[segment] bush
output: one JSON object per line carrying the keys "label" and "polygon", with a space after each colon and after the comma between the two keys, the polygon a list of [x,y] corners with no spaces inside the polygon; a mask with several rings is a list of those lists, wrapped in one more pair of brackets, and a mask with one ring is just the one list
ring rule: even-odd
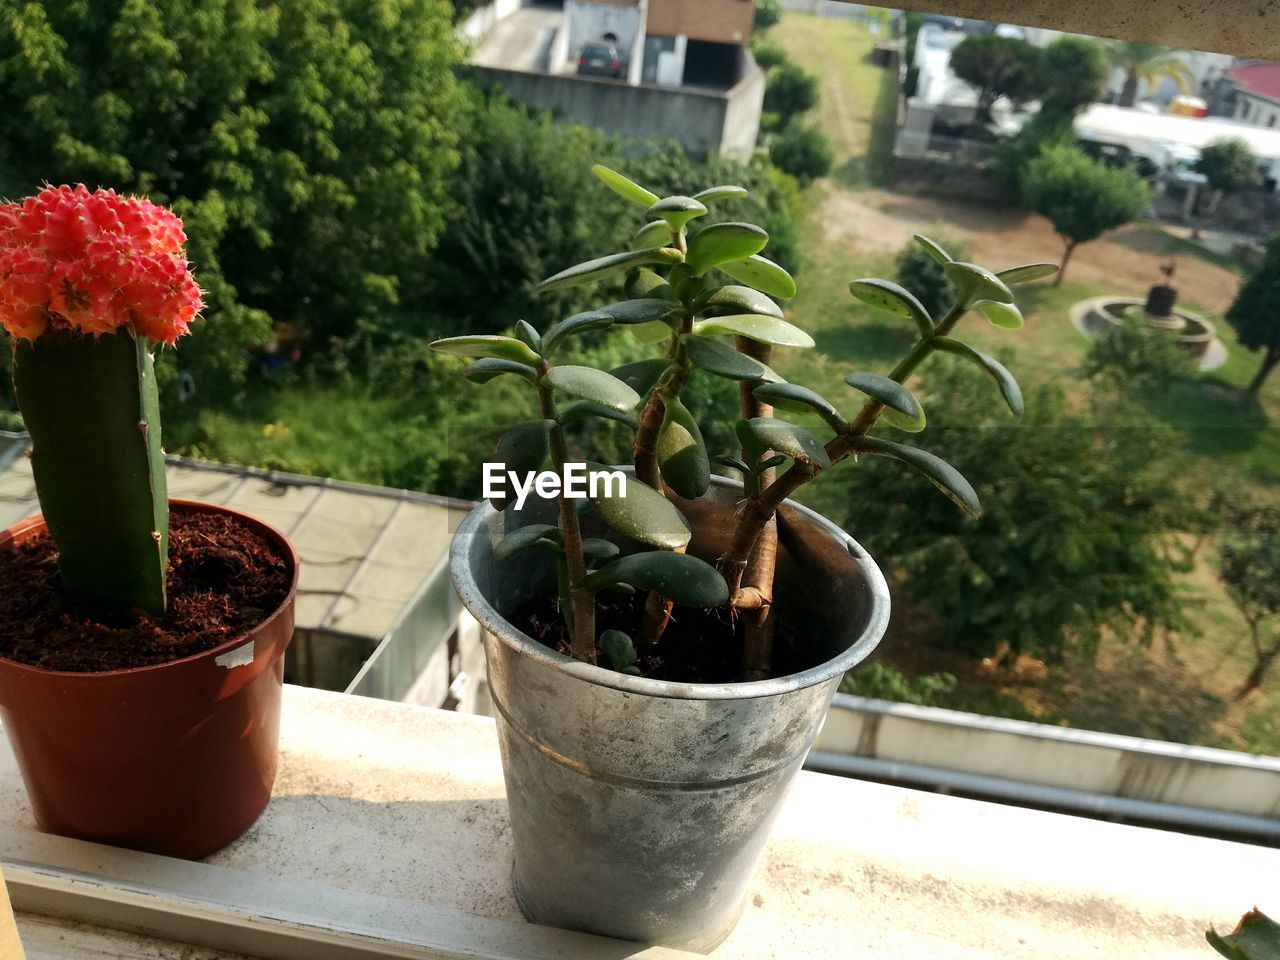
{"label": "bush", "polygon": [[1204,175],[1213,190],[1225,193],[1232,193],[1257,187],[1262,184],[1262,176],[1259,169],[1259,161],[1252,153],[1247,143],[1241,138],[1225,138],[1214,141],[1203,148],[1194,169]]}
{"label": "bush", "polygon": [[1044,48],[1041,59],[1040,93],[1043,108],[1058,113],[1074,114],[1102,97],[1110,73],[1105,52],[1100,43],[1087,38],[1067,35],[1059,38]]}
{"label": "bush", "polygon": [[757,32],[764,32],[779,22],[783,15],[784,11],[781,0],[756,0],[753,28]]}
{"label": "bush", "polygon": [[1161,391],[1190,376],[1193,369],[1192,357],[1168,333],[1148,327],[1140,317],[1128,319],[1106,331],[1091,344],[1083,363],[1084,372],[1090,379],[1112,385],[1122,390],[1147,391]]}
{"label": "bush", "polygon": [[1226,319],[1236,332],[1241,345],[1251,351],[1262,351],[1263,357],[1260,368],[1248,388],[1250,395],[1258,394],[1269,375],[1280,363],[1280,235],[1276,235],[1268,245],[1263,262],[1241,288],[1226,315]]}
{"label": "bush", "polygon": [[830,173],[834,162],[832,152],[826,136],[814,127],[791,122],[772,138],[769,146],[770,158],[779,169],[793,176],[803,184]]}
{"label": "bush", "polygon": [[894,667],[879,663],[868,663],[845,675],[840,686],[840,692],[854,695],[922,706],[936,707],[945,705],[946,696],[956,689],[958,682],[954,675],[947,673],[939,673],[910,678]]}
{"label": "bush", "polygon": [[[898,283],[916,296],[932,317],[941,318],[954,301],[954,290],[940,264],[915,241],[910,241],[896,257],[896,270]],[[956,259],[965,260],[964,244],[936,236],[930,235]]]}
{"label": "bush", "polygon": [[756,38],[752,45],[752,53],[759,67],[763,70],[768,71],[789,61],[784,48],[776,42]]}
{"label": "bush", "polygon": [[1025,205],[1022,176],[1027,165],[1045,150],[1054,147],[1073,147],[1076,141],[1072,115],[1068,112],[1042,108],[1036,115],[1029,119],[1014,136],[1002,142],[997,150],[993,171],[995,181],[1012,203]]}
{"label": "bush", "polygon": [[997,99],[1004,98],[1020,103],[1036,98],[1041,90],[1041,51],[1026,40],[992,34],[979,34],[966,37],[952,50],[949,65],[956,76],[977,91],[977,121],[989,122],[992,108]]}
{"label": "bush", "polygon": [[779,66],[767,76],[764,100],[765,111],[779,114],[788,122],[796,116],[810,110],[818,103],[819,97],[817,78],[795,64],[788,62]]}

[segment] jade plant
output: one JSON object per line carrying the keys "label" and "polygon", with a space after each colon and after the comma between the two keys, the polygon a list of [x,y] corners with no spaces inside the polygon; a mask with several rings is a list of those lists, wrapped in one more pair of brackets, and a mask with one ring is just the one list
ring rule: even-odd
{"label": "jade plant", "polygon": [[187,328],[201,308],[201,295],[182,252],[185,239],[181,221],[171,212],[144,199],[119,196],[113,191],[59,185],[21,202],[0,205],[0,323],[11,337],[14,389],[31,441],[32,469],[45,522],[58,550],[61,579],[69,602],[113,613],[166,613],[168,509],[153,350],[156,344],[172,344]]}
{"label": "jade plant", "polygon": [[[690,196],[659,196],[606,167],[592,169],[608,188],[646,210],[647,222],[633,237],[629,249],[570,267],[541,283],[543,292],[625,274],[627,299],[568,317],[540,332],[520,320],[511,336],[461,336],[435,341],[433,349],[474,358],[463,376],[479,384],[507,374],[526,382],[538,401],[538,417],[515,425],[500,438],[495,455],[512,474],[536,472],[549,459],[559,475],[570,464],[568,436],[587,418],[603,418],[625,424],[632,434],[633,470],[620,497],[598,489],[583,500],[559,490],[559,523],[518,527],[495,547],[499,562],[531,546],[549,550],[558,565],[560,606],[575,658],[635,673],[639,651],[662,637],[674,605],[724,609],[729,621],[742,624],[743,653],[738,680],[771,676],[774,625],[771,614],[777,548],[776,513],[783,501],[818,475],[862,454],[894,459],[918,471],[967,513],[977,516],[981,508],[972,486],[950,465],[920,448],[871,433],[882,425],[911,433],[925,428],[924,408],[906,384],[924,360],[935,353],[951,354],[976,365],[993,379],[1013,415],[1023,412],[1017,380],[998,361],[952,336],[961,319],[976,312],[998,327],[1017,328],[1024,324],[1009,285],[1052,276],[1055,264],[1035,263],[996,272],[954,259],[925,236],[915,238],[949,278],[956,300],[943,316],[933,317],[909,291],[886,279],[858,279],[848,285],[853,298],[915,324],[916,342],[888,375],[852,371],[843,379],[863,400],[851,416],[807,386],[784,381],[769,365],[774,348],[812,348],[814,339],[786,318],[778,301],[794,298],[797,286],[785,270],[762,255],[769,237],[758,225],[734,221],[698,224],[715,207],[748,195],[740,186],[715,186]],[[712,483],[712,463],[732,468],[742,476],[741,500],[728,549],[712,565],[684,553],[692,534],[675,501],[703,497]],[[739,450],[712,451],[683,393],[693,377],[706,375],[737,382],[741,417],[734,426]],[[608,371],[563,360],[578,334],[623,326],[655,350],[655,356]],[[595,630],[595,594],[604,589],[648,591],[643,613],[631,631]],[[611,541],[583,537],[579,514],[593,508],[611,529],[653,549],[623,556]],[[827,437],[802,424],[773,416],[775,410],[816,418]]]}

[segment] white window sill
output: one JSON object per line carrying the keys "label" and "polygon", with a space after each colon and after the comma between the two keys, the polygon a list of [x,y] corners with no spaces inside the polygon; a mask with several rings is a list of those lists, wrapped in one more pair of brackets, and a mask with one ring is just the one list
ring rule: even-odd
{"label": "white window sill", "polygon": [[[32,960],[69,956],[173,956],[164,944],[112,953],[113,935],[91,927],[125,928],[163,939],[256,957],[300,958],[392,957],[415,958],[675,958],[689,955],[532,926],[522,919],[509,888],[510,840],[494,726],[491,720],[288,686],[283,720],[281,767],[274,801],[246,836],[202,863],[187,863],[37,833],[7,743],[0,750],[0,857],[19,914],[53,915],[57,922],[22,916]],[[1044,958],[1149,957],[1206,960],[1205,927],[1229,927],[1253,904],[1280,915],[1280,851],[954,798],[803,772],[767,847],[744,918],[715,956],[719,960],[778,958]],[[84,953],[67,952],[65,937],[84,937]]]}

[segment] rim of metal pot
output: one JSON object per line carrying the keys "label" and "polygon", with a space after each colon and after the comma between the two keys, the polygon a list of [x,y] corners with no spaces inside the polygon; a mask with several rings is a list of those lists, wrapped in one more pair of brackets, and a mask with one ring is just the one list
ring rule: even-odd
{"label": "rim of metal pot", "polygon": [[[467,556],[471,541],[488,536],[488,520],[497,513],[487,502],[479,505],[468,514],[455,533],[450,552],[451,579],[464,604],[481,626],[521,653],[560,672],[594,684],[634,694],[673,699],[708,700],[746,699],[770,697],[810,687],[841,675],[865,659],[878,644],[887,627],[890,614],[889,587],[879,567],[858,542],[826,518],[811,509],[787,499],[784,505],[844,544],[864,576],[871,603],[868,622],[860,637],[844,653],[807,670],[772,679],[737,683],[685,683],[630,676],[573,659],[530,638],[504,618],[483,595],[471,572]],[[724,477],[712,477],[718,486],[733,483]]]}

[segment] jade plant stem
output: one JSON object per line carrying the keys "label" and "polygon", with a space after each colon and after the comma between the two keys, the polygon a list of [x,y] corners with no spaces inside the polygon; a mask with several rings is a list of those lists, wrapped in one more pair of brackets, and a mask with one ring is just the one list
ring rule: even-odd
{"label": "jade plant stem", "polygon": [[[591,664],[596,664],[595,617],[595,601],[593,592],[585,587],[587,572],[580,522],[575,504],[561,492],[558,496],[562,557],[567,585],[562,585],[562,603],[568,603],[566,621],[570,626],[572,652],[575,659]],[[554,423],[549,433],[549,452],[557,472],[563,477],[568,455],[567,444],[558,418],[551,387],[543,379],[550,368],[543,360],[539,365],[537,386],[541,416]]]}
{"label": "jade plant stem", "polygon": [[[746,499],[731,543],[719,565],[729,585],[731,602],[735,608],[748,609],[759,600],[746,590],[745,572],[756,543],[782,503],[819,472],[819,468],[809,464],[794,463],[791,468],[764,487],[759,496]],[[824,447],[833,466],[858,450],[858,441],[874,427],[885,407],[880,402],[869,399],[846,429],[831,439]],[[889,374],[889,378],[903,384],[927,356],[935,349],[939,339],[947,335],[969,308],[957,302],[930,335],[921,338]]]}
{"label": "jade plant stem", "polygon": [[[744,648],[738,679],[745,681],[766,679],[771,675],[774,625],[771,614],[777,547],[777,522],[775,514],[767,520],[755,542],[742,575],[738,610],[743,618]],[[754,395],[754,391],[763,381],[741,381],[739,387],[740,409],[743,419],[772,416],[774,407]],[[769,366],[772,358],[772,346],[738,336],[735,343],[737,350]],[[761,471],[756,480],[755,489],[762,490],[774,483],[776,471],[771,467]],[[772,451],[764,451],[762,459],[772,457]],[[748,597],[755,604],[747,606]]]}

